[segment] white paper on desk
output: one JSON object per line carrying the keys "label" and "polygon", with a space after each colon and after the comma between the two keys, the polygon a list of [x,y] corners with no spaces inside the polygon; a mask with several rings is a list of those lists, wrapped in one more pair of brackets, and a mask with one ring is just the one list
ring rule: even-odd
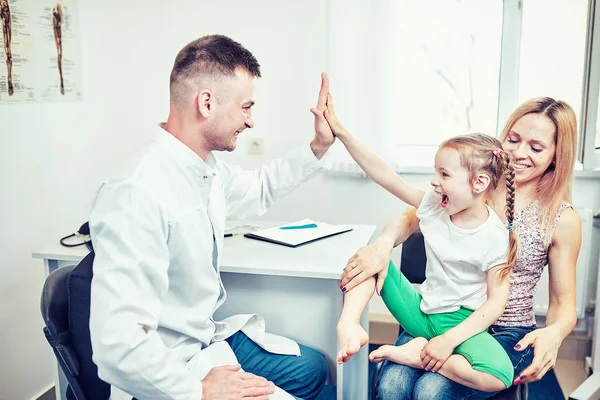
{"label": "white paper on desk", "polygon": [[[204,349],[190,360],[188,367],[193,369],[195,373],[202,377],[207,375],[211,368],[224,365],[234,365],[238,364],[237,358],[229,345],[226,341],[221,341],[210,344],[211,345]],[[280,388],[276,386],[274,394],[270,395],[268,399],[275,400],[293,400],[295,398]],[[243,368],[239,370],[243,373]]]}
{"label": "white paper on desk", "polygon": [[[352,228],[347,226],[330,224],[309,219],[300,220],[284,224],[279,226],[252,232],[251,234],[261,239],[285,245],[296,246],[312,241],[352,230]],[[300,226],[309,224],[316,224],[317,228],[291,229],[281,229],[281,227],[292,226]]]}

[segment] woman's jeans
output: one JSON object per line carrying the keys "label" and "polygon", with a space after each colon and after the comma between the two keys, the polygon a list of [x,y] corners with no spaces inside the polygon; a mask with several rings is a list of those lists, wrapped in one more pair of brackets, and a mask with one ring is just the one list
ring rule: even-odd
{"label": "woman's jeans", "polygon": [[[452,381],[437,373],[428,372],[422,369],[417,369],[385,360],[376,387],[377,400],[397,400],[401,399],[430,400],[437,400],[464,399],[473,400],[486,399],[496,394],[472,389]],[[534,330],[536,326],[526,327],[504,327],[492,325],[488,330],[506,351],[514,367],[516,377],[527,367],[531,364],[533,357],[533,350],[531,346],[520,352],[515,350],[514,346],[528,333]],[[403,345],[414,338],[404,331],[396,341],[396,346]]]}

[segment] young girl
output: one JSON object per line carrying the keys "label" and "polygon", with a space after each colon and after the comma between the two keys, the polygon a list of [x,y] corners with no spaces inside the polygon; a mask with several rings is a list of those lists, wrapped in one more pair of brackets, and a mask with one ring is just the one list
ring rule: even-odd
{"label": "young girl", "polygon": [[[377,183],[406,203],[418,208],[417,215],[424,238],[427,256],[426,277],[419,294],[391,262],[381,295],[387,307],[406,331],[416,338],[400,347],[386,346],[370,355],[371,360],[377,362],[387,359],[399,363],[436,372],[464,385],[484,391],[498,391],[510,386],[513,378],[513,366],[506,352],[486,330],[503,312],[508,297],[509,275],[516,259],[517,238],[512,228],[514,199],[514,171],[509,155],[502,150],[500,142],[491,136],[476,134],[453,137],[441,144],[435,156],[436,175],[431,182],[432,188],[426,192],[411,186],[390,169],[385,162],[357,141],[338,121],[329,95],[325,116],[334,132],[360,167]],[[339,362],[345,361],[369,340],[357,321],[374,290],[374,278],[369,285],[360,285],[347,295],[338,326],[338,336],[340,344]],[[507,227],[485,202],[501,181],[505,181],[507,188]]]}

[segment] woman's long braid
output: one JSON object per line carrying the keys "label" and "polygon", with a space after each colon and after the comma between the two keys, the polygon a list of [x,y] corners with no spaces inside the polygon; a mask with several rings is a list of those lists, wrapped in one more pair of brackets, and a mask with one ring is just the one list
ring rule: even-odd
{"label": "woman's long braid", "polygon": [[515,173],[514,167],[510,155],[506,152],[502,152],[502,158],[506,181],[506,210],[505,214],[507,219],[507,227],[509,231],[509,250],[507,262],[507,266],[501,273],[502,279],[509,275],[516,262],[518,243],[518,237],[514,229],[514,213],[515,191],[515,185],[514,181]]}

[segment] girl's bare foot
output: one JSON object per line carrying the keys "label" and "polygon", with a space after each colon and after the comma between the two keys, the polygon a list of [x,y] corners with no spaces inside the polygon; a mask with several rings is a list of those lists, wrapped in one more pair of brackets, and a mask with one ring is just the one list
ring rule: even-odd
{"label": "girl's bare foot", "polygon": [[342,323],[337,326],[338,341],[340,346],[340,350],[336,360],[338,364],[348,361],[351,357],[359,351],[361,347],[367,343],[369,338],[365,330],[358,324],[344,324]]}
{"label": "girl's bare foot", "polygon": [[406,365],[415,368],[422,369],[420,354],[421,350],[428,342],[428,340],[422,337],[418,337],[403,345],[399,346],[384,345],[370,353],[369,358],[371,362],[380,362],[384,360],[389,360],[399,364]]}

